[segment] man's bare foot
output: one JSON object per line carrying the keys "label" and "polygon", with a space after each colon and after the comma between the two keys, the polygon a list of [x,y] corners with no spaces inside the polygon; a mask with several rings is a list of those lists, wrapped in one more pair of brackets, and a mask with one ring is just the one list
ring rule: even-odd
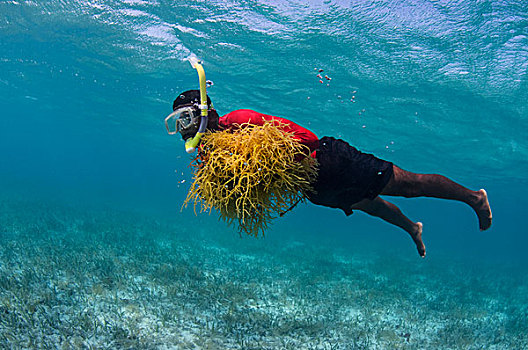
{"label": "man's bare foot", "polygon": [[415,233],[411,233],[411,236],[413,240],[416,245],[419,255],[423,258],[425,258],[426,253],[426,249],[422,239],[423,224],[421,222],[417,222],[416,224],[416,228],[414,232]]}
{"label": "man's bare foot", "polygon": [[478,217],[480,230],[482,231],[486,230],[491,226],[492,222],[492,214],[490,206],[488,199],[487,193],[484,189],[480,189],[482,190],[477,191],[479,197],[477,202],[475,206],[473,207]]}

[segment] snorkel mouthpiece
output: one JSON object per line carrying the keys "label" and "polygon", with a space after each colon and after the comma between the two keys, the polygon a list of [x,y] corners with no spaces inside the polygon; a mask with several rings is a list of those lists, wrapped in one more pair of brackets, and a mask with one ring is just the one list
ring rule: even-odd
{"label": "snorkel mouthpiece", "polygon": [[204,70],[200,60],[196,56],[192,56],[188,58],[188,59],[194,69],[196,69],[199,77],[200,93],[200,103],[199,108],[201,111],[201,118],[200,125],[198,131],[195,136],[189,139],[185,143],[185,148],[187,153],[193,153],[198,145],[202,137],[206,130],[208,119],[208,109],[206,87],[206,79]]}

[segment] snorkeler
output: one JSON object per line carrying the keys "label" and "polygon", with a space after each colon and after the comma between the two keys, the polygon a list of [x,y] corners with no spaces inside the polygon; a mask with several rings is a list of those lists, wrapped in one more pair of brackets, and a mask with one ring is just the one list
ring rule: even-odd
{"label": "snorkeler", "polygon": [[[318,175],[312,185],[313,191],[306,197],[314,204],[341,209],[347,216],[358,210],[382,219],[405,230],[412,238],[421,257],[425,257],[426,251],[422,238],[422,223],[410,221],[397,206],[381,198],[380,195],[408,197],[429,197],[455,200],[468,204],[475,212],[478,218],[480,230],[486,230],[491,226],[492,216],[486,190],[472,191],[441,175],[433,174],[417,174],[406,171],[389,162],[361,152],[344,141],[330,137],[319,138],[312,132],[286,119],[268,115],[245,109],[233,111],[221,117],[214,108],[208,95],[206,107],[202,102],[199,89],[182,92],[173,102],[173,112],[166,119],[167,128],[172,130],[171,134],[179,133],[187,143],[201,133],[208,131],[234,130],[243,124],[262,125],[267,121],[276,121],[284,131],[292,134],[297,141],[307,146],[310,151],[308,155],[318,160]],[[207,109],[207,119],[200,118],[202,111]]]}

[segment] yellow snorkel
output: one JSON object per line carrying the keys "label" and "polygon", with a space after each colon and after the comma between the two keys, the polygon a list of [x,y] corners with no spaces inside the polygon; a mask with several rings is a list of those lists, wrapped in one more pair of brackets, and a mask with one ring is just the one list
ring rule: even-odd
{"label": "yellow snorkel", "polygon": [[200,103],[199,108],[201,111],[201,120],[200,125],[198,131],[194,137],[189,139],[185,143],[185,148],[187,153],[193,153],[198,145],[202,137],[206,130],[208,118],[208,109],[206,87],[206,80],[205,73],[200,60],[195,56],[191,56],[188,60],[189,60],[193,68],[197,70],[199,78],[200,92]]}

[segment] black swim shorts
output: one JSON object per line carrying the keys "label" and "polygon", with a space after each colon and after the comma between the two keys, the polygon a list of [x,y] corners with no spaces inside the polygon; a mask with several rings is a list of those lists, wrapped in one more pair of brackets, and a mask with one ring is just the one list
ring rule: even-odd
{"label": "black swim shorts", "polygon": [[364,199],[373,199],[378,196],[393,175],[393,164],[375,157],[371,154],[363,153],[342,140],[331,137],[322,137],[319,142],[319,148],[316,153],[316,157],[319,164],[318,176],[312,185],[315,192],[309,193],[308,198],[312,203],[329,207],[342,209],[346,215],[352,214],[351,206]]}

